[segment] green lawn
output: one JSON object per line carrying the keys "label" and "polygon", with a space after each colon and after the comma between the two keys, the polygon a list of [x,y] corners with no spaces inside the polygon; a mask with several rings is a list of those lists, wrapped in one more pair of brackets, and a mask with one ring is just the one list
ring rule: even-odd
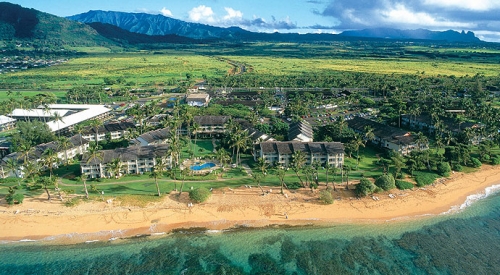
{"label": "green lawn", "polygon": [[[68,92],[64,91],[49,91],[41,90],[37,91],[33,90],[19,90],[13,89],[11,90],[0,90],[0,101],[6,100],[11,97],[14,98],[25,97],[32,97],[38,94],[45,93],[51,93],[55,95],[58,99],[58,100],[65,99],[66,93]],[[8,96],[8,91],[9,91],[13,92],[9,95]]]}

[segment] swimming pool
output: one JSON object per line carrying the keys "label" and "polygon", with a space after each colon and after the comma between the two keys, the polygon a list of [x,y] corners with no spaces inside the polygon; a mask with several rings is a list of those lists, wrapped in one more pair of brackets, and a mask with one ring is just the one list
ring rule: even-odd
{"label": "swimming pool", "polygon": [[189,167],[191,168],[189,169],[194,170],[196,171],[205,169],[215,167],[216,165],[216,164],[209,162],[199,165],[195,165]]}

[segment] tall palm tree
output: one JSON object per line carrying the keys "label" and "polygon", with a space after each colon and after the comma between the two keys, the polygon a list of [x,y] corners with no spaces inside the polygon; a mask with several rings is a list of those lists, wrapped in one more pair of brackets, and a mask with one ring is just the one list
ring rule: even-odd
{"label": "tall palm tree", "polygon": [[86,184],[87,178],[88,176],[84,173],[81,174],[79,179],[83,182],[85,195],[87,200],[88,198],[89,200],[89,196],[88,189]]}
{"label": "tall palm tree", "polygon": [[18,151],[20,152],[19,158],[21,158],[23,159],[23,163],[27,163],[27,161],[29,157],[34,149],[32,145],[27,142],[23,142],[19,147]]}
{"label": "tall palm tree", "polygon": [[283,187],[286,186],[285,181],[284,183],[284,179],[286,172],[286,168],[282,166],[281,166],[276,169],[276,172],[280,181],[280,190],[281,194],[284,194]]}
{"label": "tall palm tree", "polygon": [[361,136],[356,134],[354,137],[355,138],[351,141],[354,149],[355,149],[357,153],[356,160],[356,167],[360,166],[359,165],[359,150],[361,146],[364,147],[365,147],[365,144]]}
{"label": "tall palm tree", "polygon": [[85,130],[85,126],[82,124],[80,123],[73,126],[73,132],[79,135],[80,143],[79,145],[81,146],[83,143],[82,137],[83,133]]}
{"label": "tall palm tree", "polygon": [[69,138],[62,136],[63,137],[59,137],[57,141],[58,145],[58,149],[63,150],[64,150],[65,156],[65,164],[67,165],[69,164],[68,151],[71,148],[72,144]]}
{"label": "tall palm tree", "polygon": [[36,161],[28,161],[27,163],[23,165],[23,172],[26,178],[30,178],[31,180],[30,184],[34,184],[35,182],[35,178],[39,175],[40,171],[40,166],[38,162]]}
{"label": "tall palm tree", "polygon": [[302,168],[306,162],[305,153],[301,151],[297,150],[292,155],[292,160],[291,164],[292,168],[296,174],[296,175],[303,187],[305,187],[304,183],[300,177],[299,172]]}
{"label": "tall palm tree", "polygon": [[[93,162],[94,161],[102,161],[103,159],[103,154],[100,150],[100,148],[97,144],[92,142],[88,148],[86,153],[85,154],[86,158],[87,156],[87,164],[89,164]],[[92,170],[92,165],[90,167]],[[101,175],[101,170],[100,173]]]}
{"label": "tall palm tree", "polygon": [[48,188],[50,186],[55,185],[55,183],[56,179],[54,178],[43,176],[45,177],[41,177],[38,179],[38,183],[42,185],[42,187],[46,192],[49,201],[51,200],[51,196],[49,191]]}
{"label": "tall palm tree", "polygon": [[18,180],[18,186],[20,186],[20,181],[19,177],[18,172],[20,172],[20,166],[19,161],[14,158],[8,158],[6,161],[7,174],[11,173],[10,172],[14,173],[15,176]]}
{"label": "tall palm tree", "polygon": [[99,127],[103,125],[103,122],[101,120],[97,119],[94,119],[90,121],[90,126],[94,129],[95,133],[95,139],[96,145],[98,145],[99,133]]}
{"label": "tall palm tree", "polygon": [[61,133],[60,126],[60,122],[64,122],[63,119],[63,117],[58,113],[60,112],[55,111],[53,115],[53,119],[55,123],[56,122],[58,126],[58,134],[60,137],[60,131]]}
{"label": "tall palm tree", "polygon": [[166,168],[166,163],[163,158],[156,158],[155,160],[155,164],[152,171],[150,175],[150,177],[154,178],[158,196],[161,196],[161,194],[158,182],[158,178],[161,178]]}
{"label": "tall palm tree", "polygon": [[123,163],[122,163],[120,158],[114,158],[111,162],[107,164],[108,171],[110,172],[110,176],[114,176],[117,180],[120,176],[120,172],[123,166]]}
{"label": "tall palm tree", "polygon": [[42,154],[42,162],[49,170],[50,179],[51,177],[52,179],[53,171],[53,166],[58,164],[60,160],[58,156],[56,151],[51,148],[47,148]]}
{"label": "tall palm tree", "polygon": [[186,167],[180,171],[181,173],[182,181],[180,189],[178,195],[178,197],[180,197],[182,193],[183,188],[185,181],[186,176],[189,175],[189,169],[190,168]]}
{"label": "tall palm tree", "polygon": [[245,150],[249,147],[250,139],[250,138],[247,131],[245,130],[240,130],[235,133],[232,137],[232,141],[231,146],[232,147],[236,149],[236,164],[238,167],[241,161],[240,151],[244,151]]}
{"label": "tall palm tree", "polygon": [[342,139],[343,131],[347,126],[347,122],[341,114],[340,116],[338,116],[335,122],[337,128],[339,132],[339,141],[342,142]]}

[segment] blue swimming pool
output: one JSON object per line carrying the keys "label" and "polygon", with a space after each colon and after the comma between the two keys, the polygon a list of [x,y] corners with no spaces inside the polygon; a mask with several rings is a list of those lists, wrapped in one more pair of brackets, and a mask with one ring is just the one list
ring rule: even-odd
{"label": "blue swimming pool", "polygon": [[190,166],[191,171],[192,170],[195,170],[196,171],[205,169],[215,167],[216,165],[216,164],[209,162],[207,163],[205,163],[200,165],[196,165]]}

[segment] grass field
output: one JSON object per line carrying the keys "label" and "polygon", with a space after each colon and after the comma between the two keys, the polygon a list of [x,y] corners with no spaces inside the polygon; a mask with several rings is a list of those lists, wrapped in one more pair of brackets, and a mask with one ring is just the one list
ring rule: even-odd
{"label": "grass field", "polygon": [[442,47],[422,46],[372,45],[367,43],[358,45],[340,43],[329,45],[322,45],[283,43],[274,44],[266,43],[255,43],[237,47],[193,46],[182,50],[166,49],[153,52],[149,51],[114,53],[108,53],[106,49],[101,48],[79,49],[89,54],[81,57],[76,57],[63,64],[46,68],[28,70],[0,75],[0,82],[11,87],[54,89],[64,90],[81,85],[102,85],[105,78],[115,79],[124,78],[126,82],[142,87],[151,87],[155,85],[165,85],[176,86],[178,82],[186,79],[186,74],[190,74],[193,79],[201,79],[203,75],[210,77],[227,75],[232,68],[228,60],[245,64],[249,70],[258,75],[270,75],[274,76],[333,71],[361,72],[381,74],[412,74],[425,72],[426,75],[449,75],[460,76],[482,74],[486,76],[498,76],[500,69],[499,49],[464,47]]}
{"label": "grass field", "polygon": [[66,91],[36,91],[22,90],[18,90],[12,89],[14,90],[10,90],[13,93],[9,97],[8,92],[9,90],[4,90],[0,90],[0,101],[6,100],[10,97],[18,98],[19,96],[24,97],[31,97],[41,93],[45,93],[49,92],[54,94],[58,99],[65,99]]}

